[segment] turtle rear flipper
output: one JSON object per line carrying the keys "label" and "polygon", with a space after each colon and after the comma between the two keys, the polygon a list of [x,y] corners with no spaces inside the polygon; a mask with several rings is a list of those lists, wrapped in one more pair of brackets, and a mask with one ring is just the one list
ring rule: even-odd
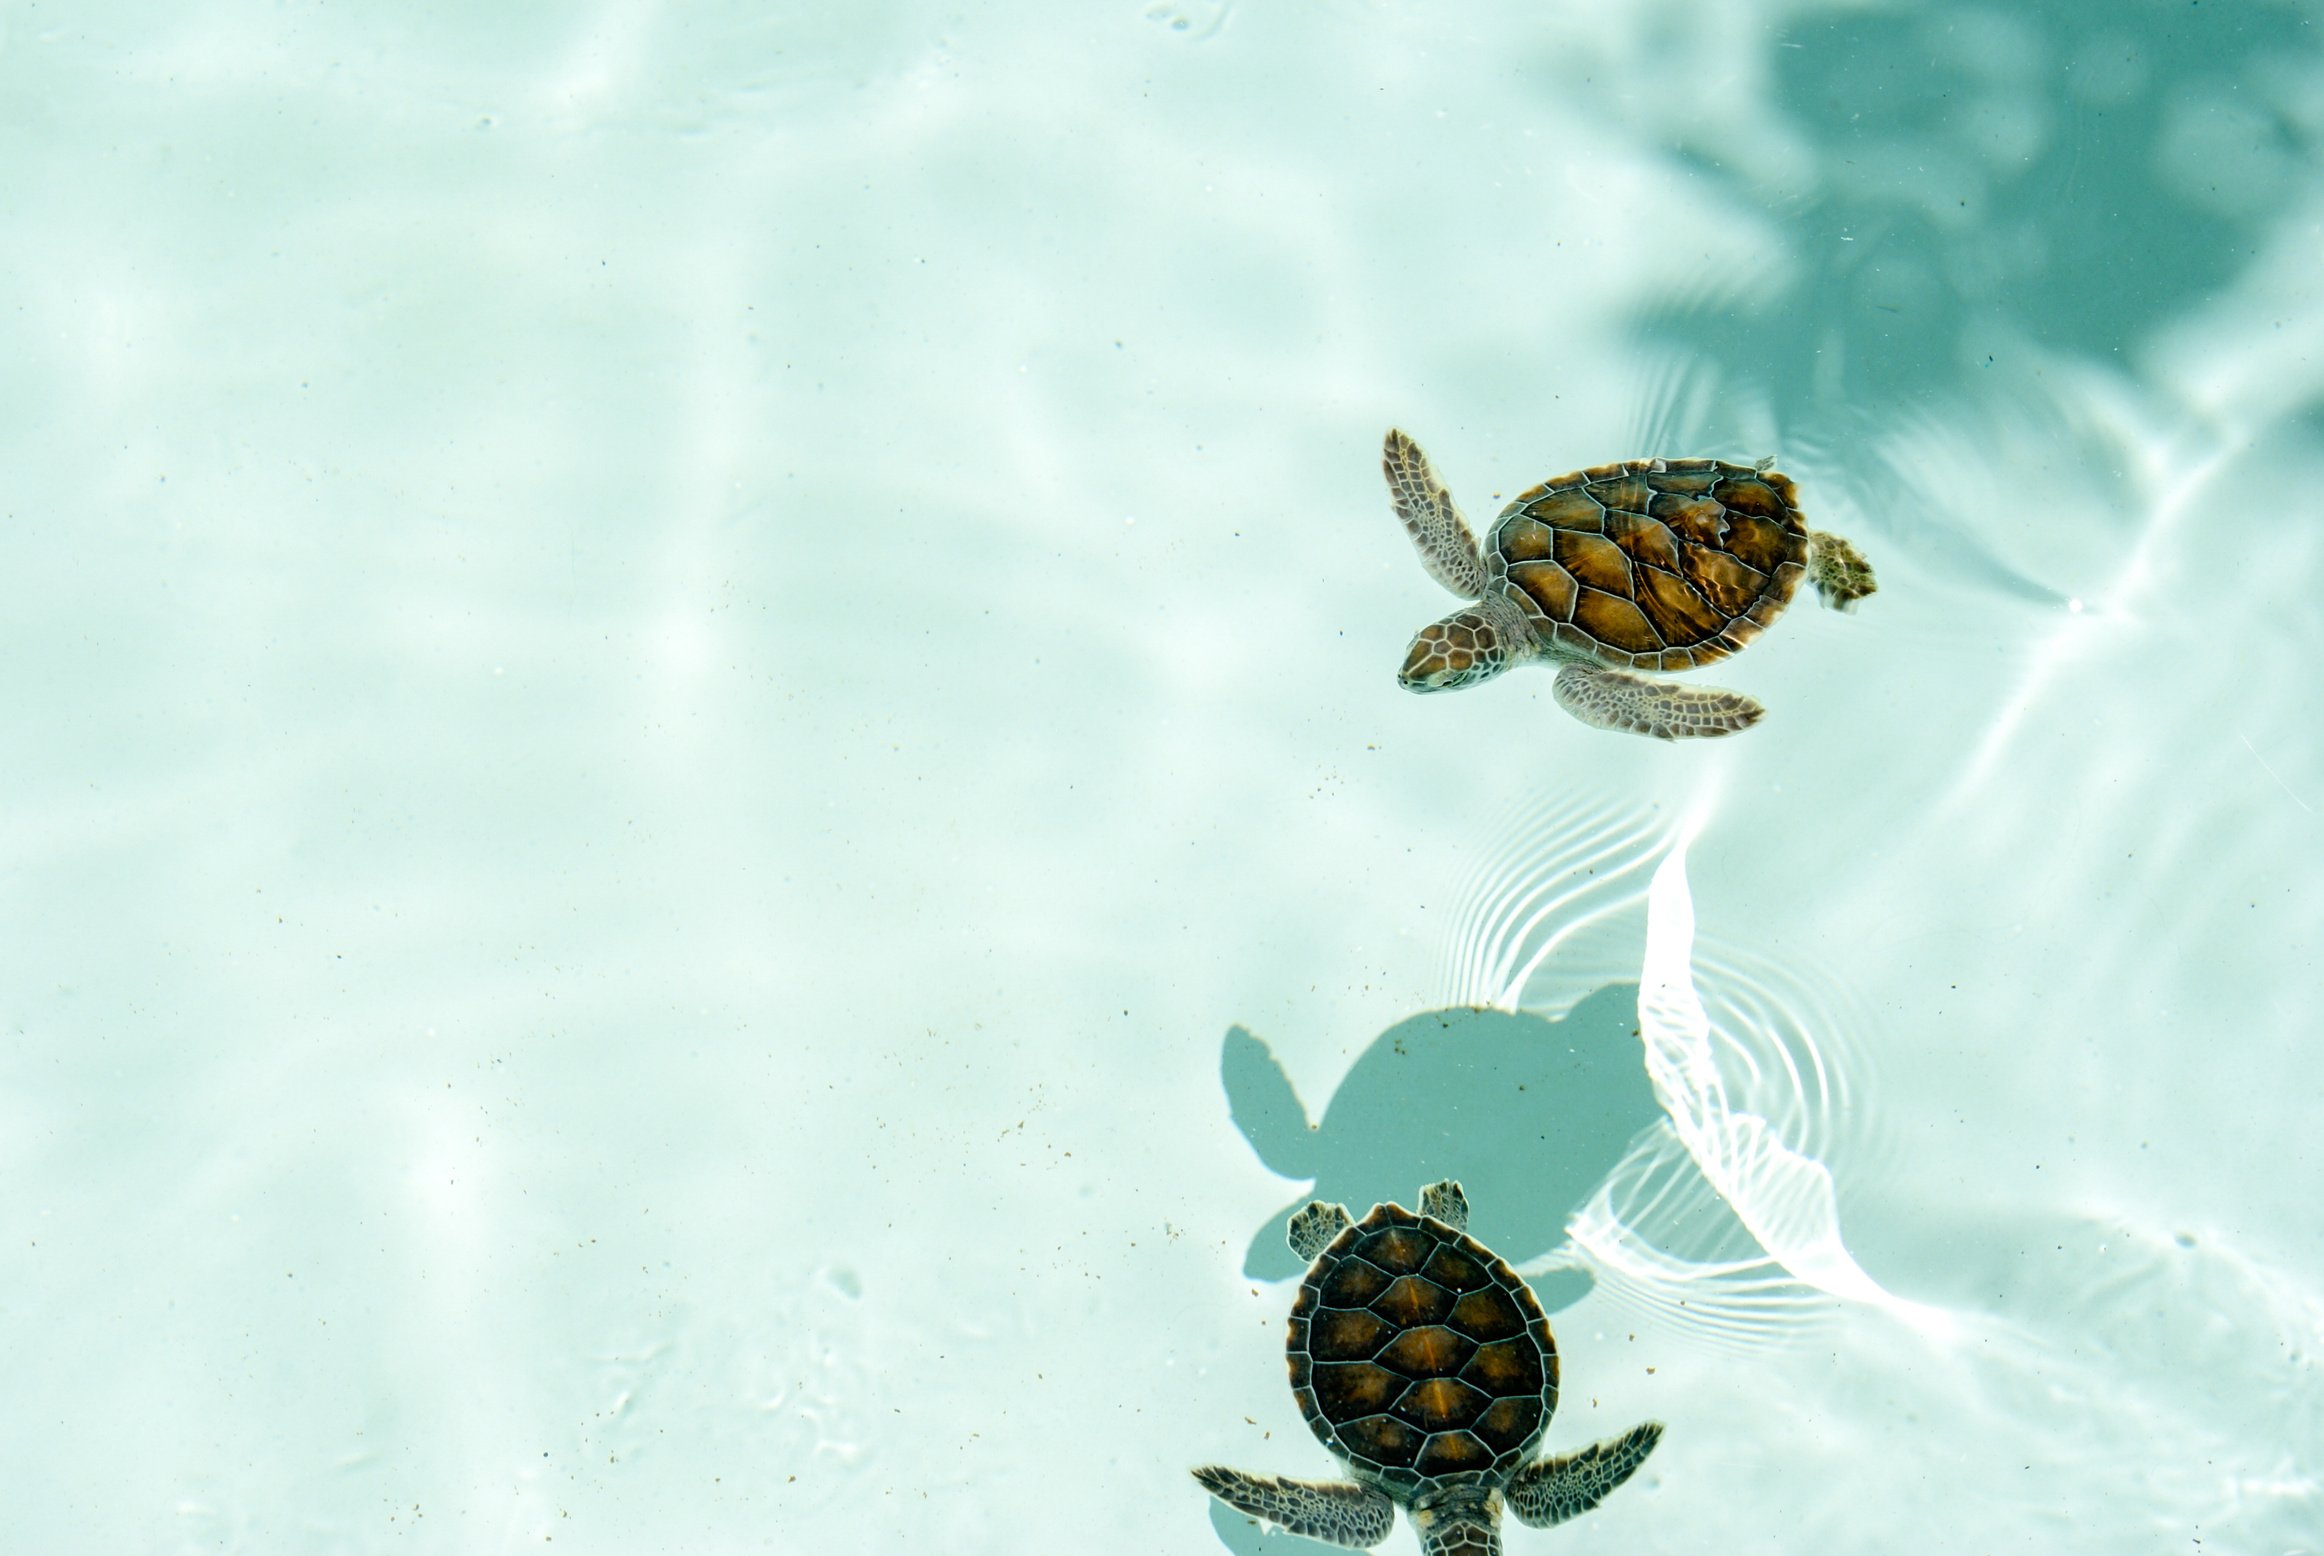
{"label": "turtle rear flipper", "polygon": [[1646,1422],[1618,1438],[1602,1441],[1571,1455],[1539,1460],[1519,1471],[1509,1484],[1508,1507],[1518,1520],[1535,1528],[1552,1525],[1592,1509],[1635,1472],[1658,1442],[1665,1428],[1658,1422]]}
{"label": "turtle rear flipper", "polygon": [[1303,1260],[1313,1260],[1353,1223],[1350,1213],[1344,1204],[1313,1201],[1291,1216],[1287,1224],[1287,1239],[1292,1250]]}
{"label": "turtle rear flipper", "polygon": [[1852,610],[1857,602],[1875,592],[1877,587],[1871,565],[1849,541],[1830,533],[1810,531],[1809,580],[1827,607],[1845,611]]}
{"label": "turtle rear flipper", "polygon": [[1725,689],[1681,686],[1608,669],[1569,663],[1561,668],[1552,688],[1557,701],[1573,716],[1594,727],[1632,732],[1668,739],[1720,736],[1737,732],[1757,722],[1766,710],[1753,698]]}
{"label": "turtle rear flipper", "polygon": [[1446,1179],[1424,1187],[1421,1194],[1421,1214],[1443,1223],[1456,1231],[1466,1231],[1470,1206],[1458,1180]]}
{"label": "turtle rear flipper", "polygon": [[1350,1482],[1317,1482],[1255,1475],[1218,1466],[1204,1466],[1191,1472],[1209,1492],[1238,1511],[1298,1535],[1346,1548],[1369,1548],[1384,1539],[1393,1527],[1393,1502],[1380,1491]]}

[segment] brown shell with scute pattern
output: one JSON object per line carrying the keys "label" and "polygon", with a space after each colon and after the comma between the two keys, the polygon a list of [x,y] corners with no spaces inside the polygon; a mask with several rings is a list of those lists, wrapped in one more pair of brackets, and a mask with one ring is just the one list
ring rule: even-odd
{"label": "brown shell with scute pattern", "polygon": [[1563,475],[1520,494],[1498,518],[1485,558],[1491,585],[1525,610],[1536,629],[1552,646],[1615,667],[1667,672],[1708,664],[1740,650],[1776,619],[1791,600],[1807,564],[1809,543],[1793,483],[1780,473],[1708,459],[1623,462]]}
{"label": "brown shell with scute pattern", "polygon": [[1312,1263],[1292,1308],[1287,1348],[1291,1386],[1311,1429],[1359,1477],[1405,1500],[1431,1484],[1504,1481],[1528,1460],[1557,1404],[1559,1367],[1554,1338],[1536,1297],[1508,1264],[1461,1231],[1385,1203],[1338,1236]]}

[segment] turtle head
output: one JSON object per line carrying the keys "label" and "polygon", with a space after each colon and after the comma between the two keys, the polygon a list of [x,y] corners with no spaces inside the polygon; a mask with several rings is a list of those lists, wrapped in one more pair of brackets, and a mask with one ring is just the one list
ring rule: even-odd
{"label": "turtle head", "polygon": [[1421,630],[1412,641],[1397,680],[1407,690],[1424,693],[1458,689],[1492,677],[1508,667],[1511,660],[1510,646],[1503,632],[1484,610],[1473,607],[1458,611]]}

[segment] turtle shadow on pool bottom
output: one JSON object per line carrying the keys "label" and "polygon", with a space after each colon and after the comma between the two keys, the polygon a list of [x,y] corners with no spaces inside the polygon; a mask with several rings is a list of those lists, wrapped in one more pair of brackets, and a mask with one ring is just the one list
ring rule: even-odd
{"label": "turtle shadow on pool bottom", "polygon": [[[1622,1158],[1635,1135],[1660,1117],[1636,1034],[1636,985],[1623,982],[1596,990],[1559,1020],[1486,1008],[1458,1007],[1411,1016],[1381,1034],[1355,1064],[1315,1122],[1266,1043],[1238,1025],[1225,1035],[1220,1071],[1232,1118],[1264,1165],[1285,1177],[1313,1182],[1257,1231],[1246,1256],[1245,1273],[1255,1279],[1290,1279],[1304,1268],[1285,1240],[1288,1217],[1312,1198],[1360,1207],[1394,1200],[1412,1182],[1456,1177],[1468,1184],[1480,1209],[1474,1235],[1520,1265],[1558,1246],[1568,1220]],[[1588,1292],[1587,1274],[1573,1269],[1547,1272],[1532,1283],[1546,1310],[1559,1312]]]}

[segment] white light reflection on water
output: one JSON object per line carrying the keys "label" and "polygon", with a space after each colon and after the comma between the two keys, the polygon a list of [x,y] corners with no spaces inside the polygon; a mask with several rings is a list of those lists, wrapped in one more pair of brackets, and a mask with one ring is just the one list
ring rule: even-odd
{"label": "white light reflection on water", "polygon": [[[1942,1315],[1889,1294],[1858,1264],[1841,1235],[1832,1175],[1823,1162],[1788,1143],[1780,1123],[1737,1103],[1713,1040],[1712,1017],[1696,989],[1692,962],[1695,916],[1685,870],[1686,850],[1703,825],[1699,808],[1682,829],[1650,883],[1639,1015],[1648,1071],[1677,1138],[1714,1190],[1776,1263],[1805,1283],[1842,1300],[1874,1304],[1921,1328],[1942,1331]],[[1804,1113],[1813,1109],[1798,1072],[1786,1066],[1779,1087]]]}
{"label": "white light reflection on water", "polygon": [[1842,1299],[1881,1303],[1931,1322],[1919,1308],[1888,1295],[1845,1250],[1827,1159],[1862,1156],[1873,1116],[1849,1020],[1832,1009],[1837,995],[1744,951],[1704,947],[1705,995],[1696,989],[1694,915],[1684,870],[1685,851],[1714,807],[1717,789],[1705,788],[1679,823],[1640,807],[1555,799],[1512,825],[1467,882],[1448,951],[1448,1000],[1558,1016],[1597,987],[1636,980],[1643,1060],[1665,1118],[1638,1139],[1568,1228],[1572,1246],[1530,1266],[1537,1273],[1579,1258],[1614,1299],[1658,1310],[1714,1339],[1763,1340]]}
{"label": "white light reflection on water", "polygon": [[[1459,903],[1445,952],[1446,972],[1437,1001],[1441,1005],[1481,1005],[1558,1017],[1594,988],[1635,977],[1637,918],[1652,860],[1668,846],[1668,821],[1646,809],[1555,795],[1511,824],[1457,890]],[[1542,976],[1555,957],[1555,983],[1543,986]]]}
{"label": "white light reflection on water", "polygon": [[[2324,1348],[2324,1310],[2288,1275],[2226,1233],[2167,1228],[2129,1202],[2061,1209],[2036,1202],[1953,1208],[1959,1223],[1924,1213],[1913,1238],[1949,1250],[1944,1266],[1885,1279],[1866,1245],[1893,1249],[1897,1228],[1843,1223],[1849,1178],[1884,1167],[1877,1089],[1861,1048],[1866,1021],[1832,982],[1699,942],[1687,857],[1715,812],[1707,797],[1676,823],[1616,806],[1552,803],[1511,827],[1474,876],[1451,952],[1455,990],[1517,1008],[1560,1010],[1606,978],[1626,942],[1638,984],[1641,1056],[1663,1111],[1567,1226],[1571,1245],[1526,1265],[1531,1275],[1579,1265],[1595,1280],[1591,1304],[1560,1324],[1586,1338],[1597,1376],[1622,1327],[1665,1337],[1664,1371],[1724,1357],[1740,1393],[1764,1386],[1811,1337],[1876,1385],[1793,1429],[1861,1450],[1932,1416],[1963,1422],[1961,1478],[1993,1487],[1982,1527],[2130,1539],[2188,1527],[2290,1532],[2314,1517],[2324,1490],[2305,1456],[2323,1424],[2309,1379]],[[1813,1515],[1834,1537],[1855,1525],[1834,1511]]]}

